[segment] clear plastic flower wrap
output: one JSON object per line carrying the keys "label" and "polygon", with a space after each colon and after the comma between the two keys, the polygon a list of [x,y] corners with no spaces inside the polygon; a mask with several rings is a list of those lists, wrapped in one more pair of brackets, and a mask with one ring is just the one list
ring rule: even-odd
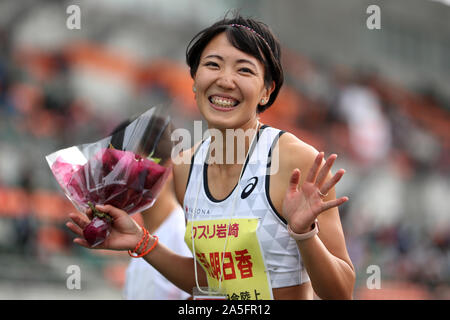
{"label": "clear plastic flower wrap", "polygon": [[46,156],[47,161],[55,178],[69,199],[79,211],[84,212],[91,207],[94,216],[90,224],[83,230],[84,236],[91,246],[96,246],[102,243],[110,233],[112,220],[107,214],[100,212],[94,206],[98,204],[105,205],[109,204],[132,214],[145,210],[152,206],[169,175],[170,170],[170,161],[165,161],[170,158],[172,148],[170,118],[164,111],[163,107],[153,107],[128,124],[125,124],[115,130],[112,135],[96,142],[74,146],[60,150]]}

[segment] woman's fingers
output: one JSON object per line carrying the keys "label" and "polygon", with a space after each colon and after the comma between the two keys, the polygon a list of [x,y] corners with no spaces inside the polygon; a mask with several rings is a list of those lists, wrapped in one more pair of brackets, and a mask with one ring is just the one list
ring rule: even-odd
{"label": "woman's fingers", "polygon": [[[82,229],[77,225],[70,221],[66,223],[66,225],[71,231],[75,233],[78,237],[73,239],[73,242],[81,246],[88,248],[93,248],[84,238],[83,229]],[[95,249],[101,249],[104,247],[101,245],[99,245],[95,247]]]}
{"label": "woman's fingers", "polygon": [[88,209],[87,209],[85,213],[90,220],[92,220],[94,217],[92,210],[90,208]]}
{"label": "woman's fingers", "polygon": [[[323,186],[319,189],[319,193],[325,194],[326,195],[337,183],[342,177],[344,175],[345,171],[344,169],[340,169],[332,178],[325,182]],[[328,201],[322,203],[322,212],[332,208],[335,207],[339,206],[344,203],[350,198],[346,197],[340,197],[342,198],[335,199]]]}
{"label": "woman's fingers", "polygon": [[308,175],[306,179],[306,182],[314,183],[316,179],[317,175],[323,159],[324,157],[324,153],[322,152],[320,152],[317,156],[311,168],[308,173]]}
{"label": "woman's fingers", "polygon": [[321,188],[325,181],[337,157],[337,155],[336,154],[332,154],[326,161],[319,172],[315,183],[317,187]]}
{"label": "woman's fingers", "polygon": [[301,171],[297,168],[292,172],[289,184],[289,189],[291,192],[295,192],[298,191],[298,186],[300,179]]}
{"label": "woman's fingers", "polygon": [[87,241],[83,238],[76,238],[72,241],[75,243],[81,246],[88,248],[92,248]]}
{"label": "woman's fingers", "polygon": [[327,194],[340,180],[345,173],[345,171],[344,169],[340,169],[334,176],[323,184],[324,185],[319,188],[320,193],[325,194]]}
{"label": "woman's fingers", "polygon": [[73,240],[73,242],[82,246],[85,247],[89,248],[90,247],[87,241],[84,239],[83,230],[90,222],[90,221],[86,216],[81,213],[77,212],[78,213],[69,213],[69,216],[72,221],[70,221],[66,223],[66,227],[76,234],[78,237]]}
{"label": "woman's fingers", "polygon": [[350,198],[346,197],[343,197],[336,199],[325,202],[322,205],[322,210],[321,212],[325,211],[334,207],[336,207],[346,202]]}
{"label": "woman's fingers", "polygon": [[[87,209],[89,210],[86,210],[85,214],[83,214],[79,212],[73,213],[69,213],[69,217],[79,226],[83,229],[87,226],[94,217],[94,216],[91,209]],[[110,205],[95,205],[96,209],[102,212],[106,213],[114,219],[116,219],[124,215],[128,215],[126,212]]]}
{"label": "woman's fingers", "polygon": [[113,206],[109,205],[96,205],[96,209],[97,209],[102,212],[106,213],[112,217],[113,219],[114,220],[120,218],[121,216],[128,215],[126,212]]}
{"label": "woman's fingers", "polygon": [[78,226],[82,229],[83,229],[90,223],[90,219],[83,214],[78,212],[76,213],[69,213],[69,216],[72,221]]}
{"label": "woman's fingers", "polygon": [[67,228],[68,228],[77,235],[79,236],[83,236],[83,229],[79,227],[79,226],[74,223],[69,221],[69,222],[66,223]]}

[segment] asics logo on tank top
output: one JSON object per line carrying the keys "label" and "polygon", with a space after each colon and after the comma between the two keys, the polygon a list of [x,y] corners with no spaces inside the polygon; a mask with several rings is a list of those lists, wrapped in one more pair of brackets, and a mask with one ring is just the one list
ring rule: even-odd
{"label": "asics logo on tank top", "polygon": [[255,188],[258,182],[258,177],[255,176],[251,178],[246,182],[250,182],[244,189],[241,194],[241,199],[246,199],[252,192]]}

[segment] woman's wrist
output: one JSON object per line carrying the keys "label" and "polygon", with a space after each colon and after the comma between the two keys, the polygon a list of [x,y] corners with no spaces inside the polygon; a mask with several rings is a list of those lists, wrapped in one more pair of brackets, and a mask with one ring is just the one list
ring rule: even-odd
{"label": "woman's wrist", "polygon": [[316,218],[315,220],[311,225],[309,229],[301,232],[297,232],[293,230],[292,229],[288,223],[287,228],[287,229],[290,236],[297,241],[301,241],[306,240],[316,235],[319,231],[318,225],[318,221]]}
{"label": "woman's wrist", "polygon": [[303,234],[309,232],[313,229],[315,225],[316,219],[305,228],[305,226],[303,225],[299,225],[290,221],[288,221],[287,225],[291,231],[297,234]]}
{"label": "woman's wrist", "polygon": [[145,232],[145,228],[140,226],[137,228],[139,228],[137,232],[136,232],[134,236],[134,239],[131,244],[130,242],[131,247],[130,247],[126,250],[132,251],[136,250],[138,248],[138,244],[141,244],[142,246],[142,242],[146,234]]}
{"label": "woman's wrist", "polygon": [[143,227],[140,227],[140,232],[141,236],[135,247],[133,249],[129,249],[128,252],[131,257],[136,258],[142,257],[146,255],[152,251],[156,246],[159,240],[157,236],[155,235],[150,235],[148,231]]}

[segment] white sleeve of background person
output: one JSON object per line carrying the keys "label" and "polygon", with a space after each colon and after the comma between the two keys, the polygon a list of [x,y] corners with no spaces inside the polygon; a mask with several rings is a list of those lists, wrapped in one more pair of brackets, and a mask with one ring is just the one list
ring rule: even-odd
{"label": "white sleeve of background person", "polygon": [[[188,298],[189,294],[179,289],[164,277],[141,257],[136,259],[132,259],[126,271],[126,279],[123,294],[125,299],[136,300],[183,300]],[[179,207],[171,213],[163,223],[154,233],[159,237],[159,241],[176,253],[185,256],[192,256],[187,246],[184,241],[185,223],[183,209]]]}

